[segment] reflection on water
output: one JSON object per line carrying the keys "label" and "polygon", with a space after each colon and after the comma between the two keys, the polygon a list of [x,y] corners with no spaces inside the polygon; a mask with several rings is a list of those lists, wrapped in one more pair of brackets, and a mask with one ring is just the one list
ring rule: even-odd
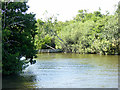
{"label": "reflection on water", "polygon": [[94,55],[89,55],[71,54],[57,54],[53,53],[55,54],[39,54],[37,60],[36,64],[32,65],[28,67],[24,71],[20,76],[12,77],[7,77],[3,78],[3,88],[45,88],[117,88],[118,86],[118,56],[114,56]]}

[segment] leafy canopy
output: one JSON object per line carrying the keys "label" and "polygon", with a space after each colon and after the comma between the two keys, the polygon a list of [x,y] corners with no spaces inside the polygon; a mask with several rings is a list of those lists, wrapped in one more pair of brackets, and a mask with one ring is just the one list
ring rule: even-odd
{"label": "leafy canopy", "polygon": [[[33,62],[33,55],[34,57],[36,53],[36,49],[34,45],[34,41],[36,33],[36,24],[35,26],[36,21],[34,17],[35,15],[31,13],[29,14],[26,13],[29,7],[27,6],[25,2],[2,2],[2,33],[3,31],[2,40],[3,40],[2,47],[3,54],[2,59],[3,59],[2,63],[3,69],[3,74],[14,74],[19,72],[23,70],[26,65],[27,62]],[[20,60],[23,56],[26,57],[27,60]]]}

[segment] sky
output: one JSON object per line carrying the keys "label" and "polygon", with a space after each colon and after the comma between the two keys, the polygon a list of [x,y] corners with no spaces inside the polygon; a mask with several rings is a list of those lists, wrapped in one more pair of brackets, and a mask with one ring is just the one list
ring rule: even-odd
{"label": "sky", "polygon": [[[36,14],[36,19],[41,19],[42,17],[44,21],[46,17],[48,17],[53,16],[51,15],[57,16],[58,21],[64,21],[73,19],[73,17],[75,17],[78,12],[78,10],[85,9],[89,11],[87,12],[92,12],[100,9],[99,8],[100,6],[102,14],[105,14],[106,11],[109,11],[111,15],[112,14],[113,14],[116,9],[115,5],[118,5],[118,3],[120,0],[29,0],[27,4],[28,5],[31,7],[28,9],[28,13],[30,12],[34,12],[32,13]],[[47,9],[48,14],[44,14]]]}

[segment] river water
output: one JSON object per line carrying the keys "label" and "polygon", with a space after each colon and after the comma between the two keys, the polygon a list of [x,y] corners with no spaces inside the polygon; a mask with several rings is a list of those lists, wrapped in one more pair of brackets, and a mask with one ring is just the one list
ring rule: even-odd
{"label": "river water", "polygon": [[118,88],[118,56],[112,55],[107,55],[109,56],[103,55],[85,54],[86,55],[77,54],[73,54],[67,53],[69,54],[61,53],[45,53],[43,54],[38,54],[38,56],[36,64],[31,65],[24,70],[19,76],[7,76],[3,78],[3,88]]}

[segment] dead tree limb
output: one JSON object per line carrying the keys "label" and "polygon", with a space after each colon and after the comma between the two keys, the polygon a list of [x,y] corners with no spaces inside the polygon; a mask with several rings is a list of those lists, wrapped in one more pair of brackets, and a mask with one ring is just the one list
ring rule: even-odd
{"label": "dead tree limb", "polygon": [[54,50],[56,49],[52,47],[46,44],[45,43],[46,46]]}

